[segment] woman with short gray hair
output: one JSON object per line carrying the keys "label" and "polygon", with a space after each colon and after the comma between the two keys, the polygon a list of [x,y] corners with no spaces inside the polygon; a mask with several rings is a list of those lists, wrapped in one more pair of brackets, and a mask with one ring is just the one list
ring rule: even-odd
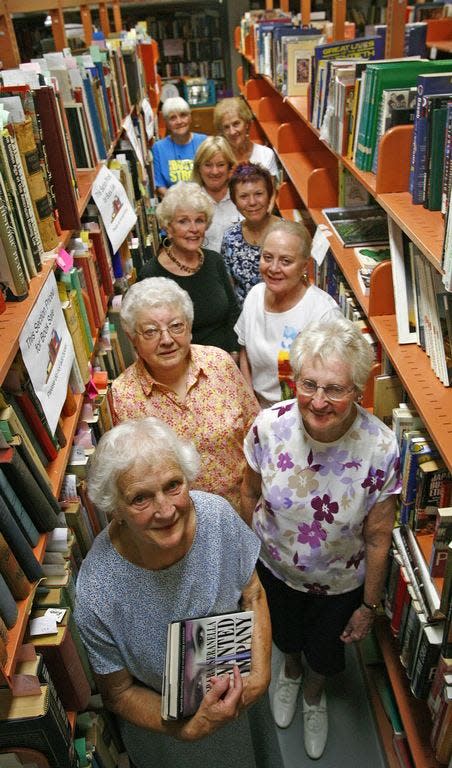
{"label": "woman with short gray hair", "polygon": [[234,292],[224,262],[218,253],[203,247],[206,230],[213,217],[213,205],[207,194],[195,182],[179,182],[168,190],[163,200],[157,207],[157,216],[160,226],[165,228],[167,234],[157,257],[143,267],[139,275],[140,279],[148,277],[164,277],[172,279],[190,295],[194,305],[193,340],[196,344],[217,346],[238,357],[238,344],[234,328],[239,312]]}
{"label": "woman with short gray hair", "polygon": [[161,111],[166,123],[167,136],[154,144],[152,150],[156,191],[159,197],[163,198],[170,187],[179,181],[189,181],[192,173],[194,156],[198,147],[206,138],[205,134],[191,132],[191,117],[189,104],[182,97],[173,97],[165,100]]}
{"label": "woman with short gray hair", "polygon": [[[239,755],[242,768],[283,768],[265,692],[270,678],[271,637],[265,594],[254,571],[260,543],[228,503],[218,495],[191,490],[191,482],[196,475],[199,461],[195,447],[185,442],[155,417],[119,424],[101,437],[87,475],[89,497],[111,518],[109,525],[97,536],[78,573],[75,615],[105,706],[115,713],[125,748],[135,768],[196,768],[200,765],[229,768],[231,753]],[[162,682],[169,622],[242,610],[253,611],[252,661],[250,675],[243,680],[237,664],[231,673],[212,677],[210,690],[204,694],[203,676],[193,692],[193,715],[182,720],[168,722],[161,717]],[[200,648],[204,638],[197,636]]]}

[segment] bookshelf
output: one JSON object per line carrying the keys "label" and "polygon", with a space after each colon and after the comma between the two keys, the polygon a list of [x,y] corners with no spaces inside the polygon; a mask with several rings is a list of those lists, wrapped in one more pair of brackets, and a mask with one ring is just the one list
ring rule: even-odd
{"label": "bookshelf", "polygon": [[[353,162],[337,153],[319,138],[319,131],[310,124],[307,97],[282,97],[268,77],[254,74],[253,42],[249,34],[245,39],[242,54],[244,62],[237,70],[237,86],[255,115],[256,132],[272,145],[285,172],[286,180],[279,189],[277,202],[282,217],[293,219],[295,210],[304,204],[315,225],[327,223],[321,208],[337,206],[339,161],[352,173],[419,249],[440,274],[444,224],[441,214],[412,204],[408,188],[412,126],[399,126],[388,131],[380,144],[377,174],[357,170]],[[448,469],[452,472],[452,391],[441,384],[431,369],[425,352],[415,344],[400,345],[398,341],[394,294],[390,262],[382,263],[373,271],[369,296],[364,296],[357,280],[358,263],[352,249],[345,249],[333,233],[328,239],[335,259],[409,396],[425,423]],[[402,719],[416,768],[436,768],[438,764],[430,744],[431,721],[424,702],[413,697],[387,621],[380,621],[375,628]],[[443,50],[449,50],[452,37],[451,19],[447,21],[447,32],[443,26],[435,34],[429,26],[430,41],[445,40]],[[393,759],[392,743],[384,732],[381,738],[388,751],[389,764]],[[427,561],[432,541],[419,541]],[[396,45],[403,32],[403,26],[395,31],[391,44]],[[235,40],[240,46],[240,30],[236,30]]]}

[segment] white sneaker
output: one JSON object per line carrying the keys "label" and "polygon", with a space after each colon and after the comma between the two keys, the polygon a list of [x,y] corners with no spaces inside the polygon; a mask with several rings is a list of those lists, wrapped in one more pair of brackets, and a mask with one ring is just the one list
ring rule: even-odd
{"label": "white sneaker", "polygon": [[272,698],[272,708],[274,720],[278,727],[283,728],[287,728],[292,721],[296,710],[298,695],[302,679],[302,676],[296,679],[289,678],[285,676],[285,663],[283,659]]}
{"label": "white sneaker", "polygon": [[319,759],[324,751],[326,744],[328,733],[328,721],[326,696],[323,692],[319,705],[308,705],[303,697],[304,735],[304,743],[306,752],[309,757],[313,759]]}

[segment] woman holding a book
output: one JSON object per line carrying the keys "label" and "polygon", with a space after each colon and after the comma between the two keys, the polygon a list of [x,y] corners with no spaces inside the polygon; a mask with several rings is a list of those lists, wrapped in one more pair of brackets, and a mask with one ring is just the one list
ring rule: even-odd
{"label": "woman holding a book", "polygon": [[269,227],[279,219],[272,214],[275,190],[273,178],[268,170],[259,164],[241,163],[235,169],[231,177],[229,187],[231,199],[244,219],[232,225],[224,234],[221,249],[221,253],[232,280],[238,303],[241,307],[249,291],[261,278],[259,268],[262,245]]}
{"label": "woman holding a book", "polygon": [[231,198],[229,191],[229,180],[235,164],[235,158],[229,145],[223,137],[217,136],[209,136],[199,147],[195,156],[192,177],[192,181],[199,184],[208,195],[214,206],[213,218],[206,232],[205,241],[205,246],[219,253],[221,248],[224,232],[235,223],[240,221],[242,217]]}
{"label": "woman holding a book", "polygon": [[203,247],[207,229],[213,219],[214,207],[208,195],[195,182],[179,182],[169,190],[156,210],[159,225],[165,229],[167,234],[157,258],[146,264],[140,273],[140,279],[147,277],[165,277],[173,280],[189,293],[194,305],[193,338],[195,343],[217,346],[238,356],[237,338],[233,329],[239,310],[231,283],[223,261],[217,252]]}
{"label": "woman holding a book", "polygon": [[302,223],[277,220],[269,228],[263,241],[259,264],[260,273],[263,281],[251,288],[245,300],[241,314],[235,326],[240,346],[240,365],[243,375],[253,389],[260,403],[264,407],[294,396],[295,388],[289,358],[289,352],[293,341],[306,324],[314,319],[325,320],[340,314],[337,304],[329,294],[308,282],[307,267],[310,256],[311,237]]}
{"label": "woman holding a book", "polygon": [[269,147],[253,142],[250,136],[250,130],[253,119],[253,115],[245,100],[239,97],[230,97],[217,102],[214,112],[214,129],[227,140],[233,151],[237,163],[249,163],[259,164],[268,170],[273,177],[278,178],[278,168],[274,151]]}
{"label": "woman holding a book", "polygon": [[153,416],[160,418],[172,427],[180,437],[194,441],[201,457],[201,470],[195,483],[196,488],[225,496],[235,508],[239,509],[240,487],[244,471],[243,438],[260,407],[231,356],[217,347],[192,344],[193,303],[187,293],[172,280],[160,277],[146,279],[133,285],[124,297],[121,309],[121,322],[137,353],[138,359],[112,383],[112,391],[116,421]]}
{"label": "woman holding a book", "polygon": [[372,366],[372,352],[363,334],[353,323],[341,316],[308,324],[291,346],[290,358],[296,385],[296,398],[261,411],[245,439],[245,453],[248,463],[242,491],[242,513],[262,541],[258,572],[267,594],[272,622],[273,640],[284,656],[272,700],[274,719],[279,727],[288,727],[294,715],[303,675],[304,742],[308,756],[319,759],[327,742],[328,724],[325,684],[329,677],[345,669],[344,644],[362,640],[369,632],[383,592],[395,510],[395,496],[400,490],[398,442],[390,429],[358,404]]}
{"label": "woman holding a book", "polygon": [[155,185],[157,193],[162,199],[170,187],[179,181],[190,181],[193,168],[193,161],[198,147],[205,139],[207,135],[191,132],[191,117],[189,104],[182,98],[177,96],[168,98],[164,101],[161,112],[166,124],[167,135],[155,143],[152,149]]}
{"label": "woman holding a book", "polygon": [[[270,627],[265,595],[255,571],[260,542],[223,498],[189,489],[201,465],[194,445],[181,440],[166,424],[153,417],[119,424],[101,437],[89,471],[88,488],[91,500],[111,518],[110,525],[99,534],[80,569],[77,591],[76,616],[105,705],[117,715],[121,736],[135,768],[196,768],[200,765],[230,768],[232,755],[240,756],[241,768],[283,768],[265,693],[270,677]],[[254,612],[250,675],[243,679],[236,664],[232,673],[214,677],[195,714],[183,720],[162,719],[162,677],[164,666],[169,622],[240,611]]]}

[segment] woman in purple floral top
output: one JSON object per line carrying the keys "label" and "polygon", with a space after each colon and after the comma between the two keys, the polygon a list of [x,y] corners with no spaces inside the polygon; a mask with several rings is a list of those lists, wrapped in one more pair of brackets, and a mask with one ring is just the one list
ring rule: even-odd
{"label": "woman in purple floral top", "polygon": [[[303,672],[304,746],[309,757],[319,758],[326,746],[328,721],[324,688],[326,678],[342,670],[345,664],[344,644],[362,640],[370,630],[383,588],[394,519],[395,495],[400,491],[399,460],[396,440],[392,431],[358,404],[370,371],[372,356],[369,345],[355,325],[343,317],[309,324],[293,343],[290,355],[298,396],[261,411],[245,439],[245,453],[248,464],[242,491],[242,512],[261,540],[260,577],[267,592],[272,621],[273,639],[285,656],[273,698],[273,715],[279,727],[288,727],[294,715]],[[306,663],[302,670],[302,652]]]}

